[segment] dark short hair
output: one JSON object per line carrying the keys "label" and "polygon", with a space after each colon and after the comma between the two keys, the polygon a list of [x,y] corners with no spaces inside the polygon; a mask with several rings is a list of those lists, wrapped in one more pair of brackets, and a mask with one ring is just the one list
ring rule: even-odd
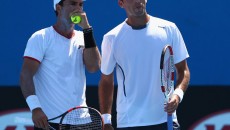
{"label": "dark short hair", "polygon": [[61,0],[58,4],[62,6],[63,6],[63,2],[66,0]]}
{"label": "dark short hair", "polygon": [[[66,0],[61,0],[58,4],[61,6],[63,6],[63,2]],[[58,13],[55,9],[55,13],[57,17]]]}

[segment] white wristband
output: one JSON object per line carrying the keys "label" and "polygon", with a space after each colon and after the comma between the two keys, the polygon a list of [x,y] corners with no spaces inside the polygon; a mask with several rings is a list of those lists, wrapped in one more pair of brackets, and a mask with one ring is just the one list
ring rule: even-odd
{"label": "white wristband", "polygon": [[111,121],[111,114],[102,114],[102,117],[104,121],[104,124],[112,124]]}
{"label": "white wristband", "polygon": [[184,94],[183,90],[179,88],[176,88],[173,94],[175,94],[179,96],[180,100],[180,103],[182,101]]}
{"label": "white wristband", "polygon": [[41,106],[37,96],[35,95],[31,95],[27,97],[26,100],[27,103],[31,111],[36,108],[40,107],[41,109]]}

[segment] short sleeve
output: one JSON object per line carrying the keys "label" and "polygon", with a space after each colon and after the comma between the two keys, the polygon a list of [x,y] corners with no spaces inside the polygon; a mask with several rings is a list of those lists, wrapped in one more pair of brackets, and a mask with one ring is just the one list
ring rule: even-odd
{"label": "short sleeve", "polygon": [[108,75],[112,73],[115,67],[116,63],[114,56],[113,41],[111,37],[105,35],[103,38],[102,45],[101,44],[102,56],[101,71],[101,72],[106,75]]}
{"label": "short sleeve", "polygon": [[172,34],[172,42],[174,54],[174,62],[177,63],[178,63],[184,60],[189,57],[189,55],[184,41],[180,31],[179,31],[178,27],[174,24],[173,23]]}
{"label": "short sleeve", "polygon": [[41,62],[44,56],[45,52],[44,42],[43,42],[44,40],[43,35],[37,32],[33,34],[29,39],[27,43],[26,48],[24,53],[24,57],[30,57],[35,59]]}

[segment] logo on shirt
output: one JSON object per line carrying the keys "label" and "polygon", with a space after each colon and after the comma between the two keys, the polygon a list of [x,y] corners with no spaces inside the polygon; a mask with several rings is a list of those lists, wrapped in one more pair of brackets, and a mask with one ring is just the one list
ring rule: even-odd
{"label": "logo on shirt", "polygon": [[165,29],[167,27],[164,26],[160,26],[158,25],[159,28]]}

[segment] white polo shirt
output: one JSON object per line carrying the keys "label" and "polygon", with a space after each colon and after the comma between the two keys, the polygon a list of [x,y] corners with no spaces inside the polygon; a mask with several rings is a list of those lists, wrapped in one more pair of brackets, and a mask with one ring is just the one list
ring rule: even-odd
{"label": "white polo shirt", "polygon": [[160,74],[160,62],[161,52],[165,45],[169,43],[172,47],[174,52],[174,62],[177,63],[189,57],[187,50],[180,32],[174,23],[154,17],[150,17],[150,20],[147,24],[145,28],[137,30],[128,25],[125,21],[116,27],[106,34],[104,36],[102,44],[102,57],[101,72],[106,75],[111,74],[116,67],[118,87],[117,100],[117,127],[125,127],[142,126],[159,124],[167,121],[167,116],[165,111],[164,113],[164,96],[161,91]]}
{"label": "white polo shirt", "polygon": [[[64,37],[55,31],[53,27],[49,27],[35,32],[29,39],[25,50],[24,57],[31,58],[41,63],[40,64],[39,68],[33,79],[35,86],[35,92],[41,104],[43,110],[49,119],[57,116],[63,113],[69,109],[76,106],[82,105],[86,106],[85,92],[86,86],[85,67],[83,63],[83,53],[84,39],[82,31],[75,31],[75,35],[70,40]],[[52,122],[59,123],[59,119]]]}

